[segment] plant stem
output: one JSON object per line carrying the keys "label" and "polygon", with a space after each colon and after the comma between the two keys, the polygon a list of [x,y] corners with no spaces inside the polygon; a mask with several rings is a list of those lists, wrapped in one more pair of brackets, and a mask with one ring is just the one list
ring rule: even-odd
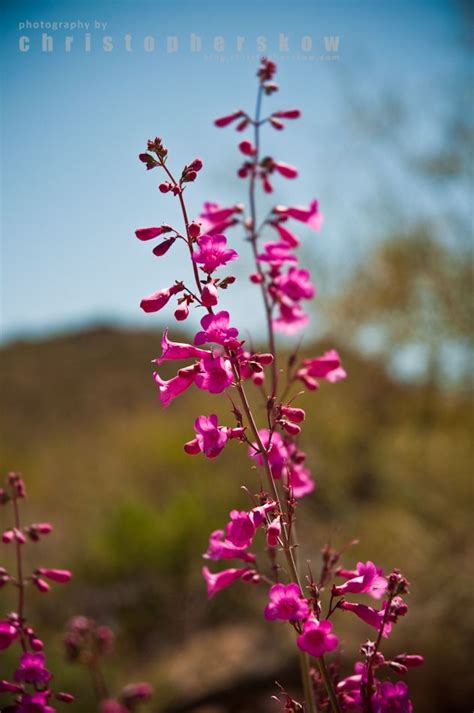
{"label": "plant stem", "polygon": [[257,241],[258,237],[257,224],[257,215],[255,193],[255,189],[256,169],[260,159],[260,117],[262,98],[263,94],[261,85],[259,85],[257,96],[254,124],[254,132],[255,152],[253,166],[249,184],[249,201],[251,225],[249,229],[249,237],[251,244],[257,271],[261,280],[260,284],[266,317],[270,351],[274,357],[271,367],[271,396],[275,397],[277,389],[278,378],[277,359],[274,334],[272,322],[272,308],[266,287],[266,278],[258,258]]}
{"label": "plant stem", "polygon": [[323,681],[330,700],[332,709],[334,713],[341,713],[341,711],[337,697],[333,687],[331,679],[323,656],[317,658],[318,666]]}
{"label": "plant stem", "polygon": [[301,672],[306,705],[307,713],[318,713],[314,696],[313,683],[311,679],[309,664],[309,658],[307,653],[299,649],[299,655]]}
{"label": "plant stem", "polygon": [[[15,538],[16,563],[17,575],[18,598],[17,611],[20,623],[21,641],[21,645],[24,651],[26,651],[26,644],[24,638],[24,632],[23,628],[24,624],[25,584],[24,586],[22,556],[21,545],[17,538]],[[12,500],[14,515],[15,528],[19,531],[21,526],[20,521],[18,502],[16,494],[14,494]]]}

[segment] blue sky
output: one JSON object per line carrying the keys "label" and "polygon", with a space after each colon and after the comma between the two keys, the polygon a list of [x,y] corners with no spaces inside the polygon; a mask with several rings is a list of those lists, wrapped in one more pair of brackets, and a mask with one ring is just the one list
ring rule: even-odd
{"label": "blue sky", "polygon": [[[141,297],[184,275],[183,254],[175,249],[159,261],[133,235],[135,227],[173,221],[178,215],[174,200],[158,193],[156,172],[146,173],[136,158],[150,136],[163,136],[170,152],[170,164],[178,168],[199,155],[206,166],[187,196],[194,214],[205,199],[223,203],[244,200],[245,185],[234,176],[239,159],[234,131],[214,129],[212,118],[239,107],[253,108],[258,36],[267,38],[267,54],[278,62],[281,91],[267,103],[270,109],[302,107],[303,118],[283,132],[268,131],[263,138],[267,152],[300,167],[300,180],[276,183],[275,201],[305,203],[318,196],[327,220],[321,235],[308,234],[304,251],[321,282],[320,299],[336,280],[341,280],[379,235],[383,205],[394,206],[382,220],[406,224],[431,211],[439,198],[401,163],[392,139],[412,144],[418,151],[438,145],[443,117],[451,105],[453,84],[467,66],[461,39],[463,28],[457,4],[446,1],[319,0],[215,2],[211,0],[152,1],[102,0],[95,2],[3,2],[2,31],[3,77],[2,170],[1,339],[46,334],[100,321],[151,327],[163,318],[143,315],[137,306]],[[387,123],[364,134],[355,127],[352,106],[360,102],[372,117],[379,117],[386,97],[396,97],[409,113],[403,128]],[[261,324],[258,310],[249,309],[257,295],[243,278],[228,300],[242,324],[252,328]],[[89,29],[40,29],[26,23],[91,22]],[[323,60],[325,36],[339,36],[338,60]],[[189,39],[192,33],[202,38],[202,52],[190,52]],[[41,52],[42,31],[53,39],[53,52]],[[146,52],[142,44],[146,35],[155,38],[155,52]],[[303,53],[299,47],[304,36],[312,37],[313,50]],[[225,49],[219,53],[212,47],[215,37],[224,37]],[[112,37],[113,51],[102,51],[103,36]],[[279,33],[287,35],[289,51],[279,49]],[[19,50],[19,37],[28,37],[29,52]],[[246,38],[243,51],[236,53],[237,35]],[[74,38],[70,53],[63,50],[66,35]],[[90,33],[91,51],[85,51],[85,34]],[[464,202],[466,195],[452,195],[450,200]],[[130,35],[131,51],[126,50],[124,35]]]}

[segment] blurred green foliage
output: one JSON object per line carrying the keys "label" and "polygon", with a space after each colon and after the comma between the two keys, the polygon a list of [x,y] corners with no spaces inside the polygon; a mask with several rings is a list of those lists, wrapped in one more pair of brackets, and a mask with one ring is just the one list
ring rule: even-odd
{"label": "blurred green foliage", "polygon": [[[244,590],[240,584],[207,603],[200,570],[209,532],[225,524],[228,509],[249,504],[241,484],[256,492],[260,483],[243,447],[232,442],[216,462],[184,455],[182,444],[192,436],[195,415],[217,411],[224,422],[231,423],[230,403],[191,389],[165,411],[158,405],[148,362],[159,353],[159,334],[103,329],[37,342],[14,343],[2,351],[1,459],[5,469],[21,469],[27,480],[29,496],[24,509],[25,520],[54,522],[55,533],[28,550],[31,563],[71,568],[76,576],[70,584],[45,597],[33,591],[28,601],[31,617],[45,633],[60,687],[78,694],[77,712],[88,713],[95,709],[87,677],[61,658],[61,628],[70,616],[81,612],[113,627],[117,634],[117,651],[107,664],[112,687],[131,680],[151,680],[158,692],[150,710],[164,711],[172,702],[238,683],[242,701],[254,675],[261,675],[271,691],[278,671],[294,667],[286,628],[262,623],[263,589]],[[469,578],[473,409],[471,396],[463,386],[447,388],[443,383],[403,384],[389,378],[382,362],[366,359],[339,346],[349,377],[346,381],[300,398],[308,417],[302,442],[317,480],[317,491],[301,504],[298,531],[301,563],[310,558],[314,570],[319,567],[319,549],[328,541],[339,547],[357,537],[361,544],[347,552],[346,564],[370,557],[385,568],[399,567],[412,583],[409,616],[399,624],[386,650],[424,653],[427,665],[408,676],[418,711],[464,711],[471,702],[469,647],[472,584]],[[360,621],[341,611],[338,622],[348,663],[356,657],[358,644],[372,634]],[[333,343],[308,347],[307,353],[316,354]],[[265,412],[259,399],[254,404],[262,424]],[[255,704],[233,710],[267,710]],[[4,590],[1,597],[8,607],[10,594]],[[0,514],[3,526],[9,519],[5,509]],[[206,710],[232,710],[223,706]]]}

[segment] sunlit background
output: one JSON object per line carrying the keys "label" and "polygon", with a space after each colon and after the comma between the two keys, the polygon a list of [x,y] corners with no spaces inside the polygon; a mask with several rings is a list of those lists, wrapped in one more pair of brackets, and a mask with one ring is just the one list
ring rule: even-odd
{"label": "sunlit background", "polygon": [[[242,481],[255,488],[245,455],[236,448],[213,464],[184,456],[181,443],[191,438],[194,414],[215,411],[215,400],[192,392],[163,413],[156,400],[149,361],[158,354],[160,332],[171,314],[146,315],[138,309],[140,298],[183,277],[184,255],[175,249],[159,260],[133,236],[136,227],[179,221],[175,200],[158,192],[156,172],[147,173],[137,157],[150,137],[162,136],[177,170],[199,155],[205,167],[186,195],[195,217],[205,199],[225,204],[246,201],[245,185],[237,176],[239,134],[213,127],[213,118],[240,108],[252,110],[256,93],[255,70],[261,54],[276,60],[281,91],[266,100],[268,109],[301,107],[304,116],[283,132],[265,131],[263,151],[299,167],[299,181],[275,181],[275,202],[290,204],[319,199],[326,220],[319,234],[301,230],[303,262],[310,267],[319,290],[302,348],[309,353],[335,344],[348,368],[349,380],[304,399],[309,413],[305,441],[319,486],[301,509],[303,553],[315,563],[326,540],[341,546],[356,536],[362,542],[347,561],[372,558],[387,569],[400,566],[411,582],[411,614],[401,622],[388,650],[423,651],[427,664],[407,677],[418,711],[466,711],[473,701],[469,660],[469,541],[472,403],[468,371],[472,362],[472,71],[469,3],[430,0],[213,1],[151,2],[126,0],[2,2],[2,240],[1,261],[2,459],[5,469],[22,469],[29,483],[31,519],[55,521],[56,536],[42,546],[43,558],[76,572],[67,594],[30,604],[48,634],[57,677],[80,695],[75,710],[88,713],[95,708],[86,678],[61,657],[61,629],[71,615],[82,612],[116,628],[117,652],[109,661],[109,680],[150,679],[158,692],[149,711],[253,712],[277,709],[269,701],[274,679],[298,681],[282,628],[254,625],[261,617],[262,597],[232,590],[208,605],[199,572],[209,530],[220,527],[239,498]],[[242,256],[226,303],[243,335],[264,333],[257,289],[245,278],[251,267],[247,246],[235,231],[230,239]],[[354,660],[367,629],[342,617],[346,661]],[[180,335],[198,323],[192,314]]]}

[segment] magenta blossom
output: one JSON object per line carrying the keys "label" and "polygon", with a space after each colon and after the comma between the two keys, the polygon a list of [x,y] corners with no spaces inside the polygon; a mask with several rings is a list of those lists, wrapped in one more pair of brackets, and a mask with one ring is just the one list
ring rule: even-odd
{"label": "magenta blossom", "polygon": [[305,269],[299,269],[295,267],[290,267],[287,273],[278,276],[275,280],[274,284],[280,291],[290,299],[294,301],[298,301],[302,299],[312,299],[316,291],[314,286],[310,280],[310,272]]}
{"label": "magenta blossom", "polygon": [[21,657],[19,667],[15,673],[15,680],[19,682],[42,684],[47,683],[51,678],[51,674],[45,667],[45,655],[42,653],[34,653],[24,652]]}
{"label": "magenta blossom", "polygon": [[304,464],[300,463],[291,466],[288,470],[288,485],[292,488],[292,493],[295,498],[301,498],[313,492],[316,486],[309,470]]}
{"label": "magenta blossom", "polygon": [[148,313],[156,312],[162,309],[168,302],[171,297],[184,289],[182,284],[179,283],[165,289],[160,290],[142,299],[140,303],[140,306],[142,310]]}
{"label": "magenta blossom", "polygon": [[215,314],[207,314],[201,320],[201,324],[203,331],[198,332],[195,337],[194,342],[197,345],[208,343],[212,343],[219,344],[223,346],[236,346],[236,339],[238,335],[238,329],[229,326],[230,317],[228,311],[221,311]]}
{"label": "magenta blossom", "polygon": [[277,214],[292,218],[299,221],[307,224],[311,228],[317,231],[319,231],[322,225],[323,217],[319,210],[319,204],[317,200],[313,200],[310,204],[308,208],[301,206],[286,207],[284,206],[278,206],[274,209]]}
{"label": "magenta blossom", "polygon": [[[363,604],[341,601],[338,606],[343,610],[352,612],[366,623],[373,627],[378,631],[381,629],[385,615],[385,611],[387,606],[387,602],[384,602],[381,610],[377,610],[372,607]],[[386,621],[383,627],[382,636],[387,639],[392,629],[392,624],[390,621]]]}
{"label": "magenta blossom", "polygon": [[212,598],[217,592],[229,586],[238,579],[242,579],[249,582],[258,581],[258,576],[254,569],[248,568],[243,568],[239,569],[233,568],[222,571],[218,573],[211,573],[207,567],[203,567],[202,573],[206,581],[207,587],[208,598]]}
{"label": "magenta blossom", "polygon": [[231,543],[239,547],[250,546],[256,531],[256,527],[252,515],[245,511],[232,510],[230,514],[231,521],[226,525],[226,537]]}
{"label": "magenta blossom", "polygon": [[278,583],[272,586],[269,594],[270,598],[270,602],[265,608],[264,614],[266,619],[270,621],[277,620],[287,620],[292,621],[303,620],[308,617],[310,610],[306,599],[302,598],[301,591],[298,584],[292,583],[286,585]]}
{"label": "magenta blossom", "polygon": [[213,235],[220,234],[229,227],[237,223],[236,214],[241,213],[244,207],[240,204],[229,207],[223,207],[216,203],[206,202],[200,215],[201,223],[201,232],[208,235]]}
{"label": "magenta blossom", "polygon": [[209,391],[211,393],[220,393],[230,386],[233,380],[233,376],[232,365],[228,359],[218,356],[211,355],[206,357],[200,361],[200,370],[195,379],[196,386],[201,389]]}
{"label": "magenta blossom", "polygon": [[318,387],[317,379],[321,378],[331,383],[335,383],[346,378],[347,374],[342,366],[338,352],[334,349],[324,353],[322,356],[303,360],[303,366],[297,371],[296,376],[304,382],[310,389]]}
{"label": "magenta blossom", "polygon": [[339,643],[336,635],[332,634],[332,623],[326,620],[322,621],[318,621],[314,618],[310,618],[304,623],[303,633],[297,637],[297,644],[300,649],[315,657],[321,657],[326,653],[335,650]]}
{"label": "magenta blossom", "polygon": [[297,263],[297,258],[292,252],[291,254],[289,245],[285,242],[279,242],[269,241],[263,245],[264,251],[258,254],[258,260],[261,262],[268,262],[273,267],[279,267],[286,262]]}
{"label": "magenta blossom", "polygon": [[208,273],[212,273],[216,269],[238,258],[238,253],[233,249],[226,247],[227,241],[224,235],[203,235],[198,238],[198,248],[193,255],[193,260],[197,263],[202,264],[203,270]]}
{"label": "magenta blossom", "polygon": [[0,651],[8,648],[13,642],[16,638],[18,634],[17,629],[8,621],[4,620],[0,622]]}
{"label": "magenta blossom", "polygon": [[[286,473],[286,468],[289,455],[286,445],[281,435],[277,432],[273,433],[270,441],[270,433],[268,429],[260,429],[259,436],[263,445],[268,451],[268,458],[274,479],[282,478],[282,474]],[[249,450],[250,457],[254,458],[259,465],[263,465],[263,460],[262,456],[258,451],[258,445],[254,442]]]}
{"label": "magenta blossom", "polygon": [[374,713],[412,713],[413,706],[409,698],[408,686],[402,681],[394,683],[385,680],[379,687],[375,695],[372,700],[372,704]]}
{"label": "magenta blossom", "polygon": [[164,361],[175,360],[179,360],[193,358],[201,358],[211,354],[207,351],[188,344],[173,342],[168,339],[168,329],[166,329],[163,334],[161,342],[162,351],[162,355],[154,360],[152,362],[161,365]]}
{"label": "magenta blossom", "polygon": [[18,707],[15,709],[16,713],[55,713],[55,709],[47,703],[50,696],[49,690],[44,692],[36,692],[32,694],[24,693],[21,697]]}
{"label": "magenta blossom", "polygon": [[157,372],[154,373],[154,381],[159,385],[160,399],[161,403],[166,407],[173,400],[193,384],[199,372],[199,363],[180,369],[175,377],[169,380],[163,380]]}
{"label": "magenta blossom", "polygon": [[290,335],[294,334],[307,325],[309,321],[309,315],[305,313],[299,304],[294,304],[283,302],[281,302],[279,306],[279,313],[278,317],[272,320],[273,327],[277,331]]}
{"label": "magenta blossom", "polygon": [[247,552],[247,546],[237,546],[225,538],[224,530],[215,530],[210,534],[208,549],[204,556],[204,558],[218,561],[224,559],[240,559],[244,561],[251,562],[255,561],[255,556],[251,553]]}
{"label": "magenta blossom", "polygon": [[339,596],[349,593],[368,593],[376,599],[380,599],[386,591],[387,585],[387,580],[382,575],[382,570],[376,567],[373,562],[367,561],[366,563],[358,562],[356,570],[344,584],[332,587],[332,595]]}
{"label": "magenta blossom", "polygon": [[272,223],[271,225],[276,229],[279,234],[280,238],[290,247],[294,248],[299,246],[300,242],[298,238],[294,234],[294,233],[285,227],[278,223]]}
{"label": "magenta blossom", "polygon": [[223,449],[230,438],[240,438],[243,434],[244,428],[236,428],[222,427],[218,425],[218,417],[213,414],[208,417],[202,415],[196,419],[195,424],[196,438],[185,444],[184,448],[187,453],[193,455],[201,452],[209,458],[214,458],[218,456]]}

